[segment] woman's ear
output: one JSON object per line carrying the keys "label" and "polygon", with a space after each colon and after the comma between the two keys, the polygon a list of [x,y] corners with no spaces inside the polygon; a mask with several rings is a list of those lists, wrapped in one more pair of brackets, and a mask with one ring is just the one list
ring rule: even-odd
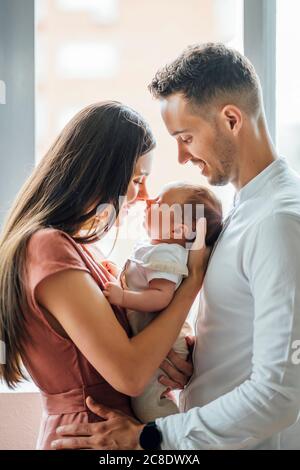
{"label": "woman's ear", "polygon": [[237,107],[233,105],[225,105],[221,112],[221,117],[227,129],[235,136],[239,133],[243,123],[243,115],[240,109]]}

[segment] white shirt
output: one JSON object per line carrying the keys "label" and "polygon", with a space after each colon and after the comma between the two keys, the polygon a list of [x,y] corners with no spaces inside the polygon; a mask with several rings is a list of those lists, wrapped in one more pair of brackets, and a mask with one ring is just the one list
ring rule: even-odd
{"label": "white shirt", "polygon": [[156,420],[156,423],[163,433],[162,449],[300,449],[300,423],[298,419],[300,407],[300,365],[294,362],[296,341],[300,339],[300,178],[291,170],[283,159],[278,159],[252,180],[238,193],[229,224],[221,235],[210,260],[201,295],[199,312],[196,324],[196,343],[194,351],[194,373],[180,400],[182,413]]}
{"label": "white shirt", "polygon": [[[176,243],[170,244],[167,243],[151,244],[149,240],[145,240],[137,243],[134,248],[133,253],[128,259],[120,276],[124,287],[134,291],[143,291],[149,288],[150,281],[154,279],[164,279],[175,283],[175,289],[177,289],[181,283],[183,278],[188,275],[187,260],[188,262],[188,250]],[[141,331],[157,316],[157,312],[141,312],[130,309],[127,309],[127,315],[133,334],[136,335]]]}
{"label": "white shirt", "polygon": [[188,275],[187,261],[188,259],[188,250],[176,243],[171,244],[165,243],[151,244],[149,240],[144,240],[136,244],[132,254],[128,259],[123,270],[126,283],[129,289],[138,291],[147,289],[151,280],[159,278],[170,280],[176,284],[176,288],[180,285],[182,278]]}

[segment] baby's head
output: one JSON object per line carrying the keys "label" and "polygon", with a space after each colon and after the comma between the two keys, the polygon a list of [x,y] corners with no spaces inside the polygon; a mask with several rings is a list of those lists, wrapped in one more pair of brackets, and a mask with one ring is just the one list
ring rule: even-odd
{"label": "baby's head", "polygon": [[145,227],[151,240],[156,242],[177,243],[184,246],[194,240],[196,227],[198,219],[204,216],[207,222],[206,245],[211,246],[214,244],[222,229],[222,205],[213,192],[203,186],[193,185],[183,182],[175,182],[165,186],[158,197],[147,201],[147,206],[145,216]]}

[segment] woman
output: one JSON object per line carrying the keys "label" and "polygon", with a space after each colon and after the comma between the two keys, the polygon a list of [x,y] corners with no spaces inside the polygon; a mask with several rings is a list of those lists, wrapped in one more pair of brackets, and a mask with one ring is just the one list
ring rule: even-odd
{"label": "woman", "polygon": [[[49,449],[58,425],[102,421],[87,408],[85,400],[88,395],[98,402],[112,407],[132,416],[129,397],[139,395],[170,350],[201,286],[204,268],[201,255],[190,266],[190,275],[183,283],[169,307],[140,334],[132,338],[124,310],[109,305],[102,292],[103,286],[112,277],[87,245],[98,240],[111,227],[112,219],[107,210],[98,210],[109,202],[120,217],[118,204],[120,196],[127,196],[127,205],[147,197],[145,181],[151,167],[151,152],[155,145],[151,131],[143,119],[133,110],[117,102],[105,102],[89,106],[77,114],[65,128],[21,190],[6,220],[0,242],[0,335],[6,344],[7,361],[0,374],[11,387],[23,377],[23,363],[41,392],[44,410],[37,448]],[[186,383],[185,371],[190,370],[180,361],[176,368],[164,367],[174,381],[182,384]]]}

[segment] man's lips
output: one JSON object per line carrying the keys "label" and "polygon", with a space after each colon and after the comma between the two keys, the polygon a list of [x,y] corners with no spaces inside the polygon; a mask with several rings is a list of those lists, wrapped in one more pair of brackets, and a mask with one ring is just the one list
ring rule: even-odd
{"label": "man's lips", "polygon": [[198,163],[200,164],[198,165],[200,169],[201,173],[203,173],[204,169],[206,164],[202,161]]}
{"label": "man's lips", "polygon": [[198,159],[200,160],[196,160],[192,161],[193,165],[198,166],[201,172],[202,173],[206,165],[206,163],[202,160]]}

